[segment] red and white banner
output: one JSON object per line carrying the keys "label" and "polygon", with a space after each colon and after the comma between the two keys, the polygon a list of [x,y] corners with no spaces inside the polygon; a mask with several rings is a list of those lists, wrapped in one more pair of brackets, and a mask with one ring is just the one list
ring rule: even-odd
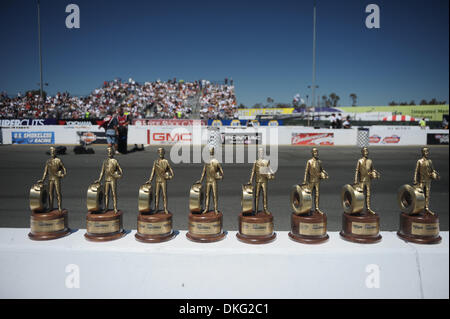
{"label": "red and white banner", "polygon": [[386,145],[384,146],[393,145],[426,145],[426,135],[425,131],[419,127],[415,126],[372,126],[369,130],[369,145]]}
{"label": "red and white banner", "polygon": [[334,133],[326,132],[328,133],[292,133],[291,144],[292,145],[334,145]]}
{"label": "red and white banner", "polygon": [[154,126],[185,126],[202,125],[206,125],[206,122],[202,120],[182,119],[136,119],[134,120],[133,121],[133,125],[142,126],[147,126],[145,125]]}
{"label": "red and white banner", "polygon": [[407,122],[411,121],[413,122],[417,120],[415,118],[408,115],[392,115],[383,118],[383,121],[394,122]]}

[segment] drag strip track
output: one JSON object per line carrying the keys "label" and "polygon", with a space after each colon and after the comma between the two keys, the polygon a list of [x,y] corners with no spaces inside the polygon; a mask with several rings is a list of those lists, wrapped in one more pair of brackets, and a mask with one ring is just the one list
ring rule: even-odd
{"label": "drag strip track", "polygon": [[[45,153],[49,146],[0,145],[0,227],[17,227],[28,228],[30,213],[28,205],[28,192],[32,184],[42,177],[45,161],[49,156]],[[397,190],[401,185],[412,182],[415,163],[420,156],[420,146],[412,147],[390,147],[370,147],[370,156],[373,160],[374,166],[381,174],[381,179],[373,181],[372,208],[379,213],[381,218],[381,230],[386,231],[398,230],[399,212],[397,202]],[[72,146],[68,146],[67,155],[60,156],[69,173],[62,183],[63,206],[69,210],[69,226],[74,229],[85,228],[86,202],[86,192],[88,185],[98,178],[102,161],[106,156],[106,146],[98,146],[94,148],[97,153],[90,155],[74,155]],[[342,210],[340,204],[340,192],[343,185],[353,181],[356,162],[360,155],[360,149],[356,147],[319,147],[320,157],[330,178],[321,183],[320,207],[328,216],[328,230],[333,231],[340,231]],[[290,230],[290,218],[291,212],[289,200],[291,186],[302,181],[306,162],[310,157],[310,147],[280,146],[278,150],[278,169],[275,180],[269,182],[269,209],[274,216],[275,230]],[[116,156],[124,172],[124,176],[118,183],[119,209],[124,210],[124,228],[129,229],[136,229],[138,188],[149,178],[153,161],[157,156],[157,147],[151,146],[142,151]],[[224,213],[224,230],[237,230],[240,207],[241,185],[247,182],[250,176],[252,163],[239,164],[223,163],[225,177],[219,184],[219,209]],[[186,230],[188,217],[188,197],[190,185],[201,177],[202,164],[172,164],[175,175],[174,179],[168,182],[169,209],[174,215],[174,229]],[[435,168],[440,174],[441,180],[432,183],[431,209],[440,215],[440,229],[449,231],[448,176],[449,146],[430,146],[431,157]],[[166,147],[166,156],[169,160],[170,147]]]}

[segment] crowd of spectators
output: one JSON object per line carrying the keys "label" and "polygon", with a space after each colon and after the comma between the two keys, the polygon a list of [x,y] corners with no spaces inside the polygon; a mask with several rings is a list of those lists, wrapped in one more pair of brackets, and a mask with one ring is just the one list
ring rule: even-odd
{"label": "crowd of spectators", "polygon": [[43,118],[66,119],[101,119],[110,114],[120,107],[134,119],[163,118],[167,119],[178,118],[192,118],[193,108],[198,108],[200,118],[233,118],[237,109],[233,81],[226,79],[221,83],[213,83],[209,81],[202,80],[191,82],[186,82],[182,80],[172,79],[164,82],[159,80],[152,82],[139,83],[130,78],[127,82],[119,79],[111,81],[105,81],[101,87],[93,90],[89,95],[83,97],[73,96],[67,92],[59,93],[53,96],[47,95],[42,102],[38,94],[29,92],[23,95],[19,93],[14,97],[10,97],[5,93],[0,93],[0,118]]}
{"label": "crowd of spectators", "polygon": [[226,78],[223,84],[213,84],[208,81],[202,81],[202,95],[200,99],[201,110],[200,111],[200,118],[215,119],[224,119],[237,118],[238,115],[236,111],[237,109],[236,98],[234,90],[233,80],[229,80]]}

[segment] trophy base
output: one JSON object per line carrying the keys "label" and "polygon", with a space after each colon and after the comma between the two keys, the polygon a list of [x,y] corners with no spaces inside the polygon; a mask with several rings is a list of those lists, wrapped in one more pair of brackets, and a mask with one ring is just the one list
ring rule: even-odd
{"label": "trophy base", "polygon": [[122,219],[123,213],[119,210],[117,214],[112,210],[107,210],[104,212],[89,212],[86,217],[87,225],[87,231],[84,236],[87,240],[97,242],[102,242],[115,240],[120,238],[124,236],[125,232],[123,229],[123,223]]}
{"label": "trophy base", "polygon": [[344,213],[342,220],[342,229],[339,235],[344,239],[348,241],[365,244],[375,243],[379,242],[383,238],[379,232],[380,228],[379,223],[379,215],[377,214],[366,213],[364,214],[359,213],[354,215]]}
{"label": "trophy base", "polygon": [[193,214],[191,211],[189,214],[188,232],[185,236],[190,240],[196,242],[205,243],[216,242],[224,239],[226,235],[223,231],[223,215],[220,211],[217,215],[214,211],[209,211],[204,214]]}
{"label": "trophy base", "polygon": [[70,230],[68,227],[68,211],[64,209],[61,211],[55,209],[45,212],[37,212],[33,211],[31,215],[30,222],[30,232],[27,236],[32,240],[40,241],[57,239],[65,236],[69,234]]}
{"label": "trophy base", "polygon": [[255,215],[248,215],[241,212],[239,215],[239,232],[235,235],[239,240],[245,243],[252,244],[264,244],[272,242],[276,238],[276,234],[274,231],[273,217],[271,214],[269,215],[259,210]]}
{"label": "trophy base", "polygon": [[158,243],[167,241],[172,239],[177,235],[173,232],[172,225],[172,215],[170,212],[167,214],[162,211],[152,211],[148,210],[147,212],[140,212],[137,219],[137,232],[135,235],[136,240],[145,243]]}
{"label": "trophy base", "polygon": [[318,244],[326,242],[329,238],[327,231],[327,218],[325,214],[321,214],[315,211],[311,213],[303,215],[297,215],[294,213],[292,213],[291,218],[291,232],[289,232],[289,237],[293,240],[300,243],[307,244]]}
{"label": "trophy base", "polygon": [[410,215],[405,213],[401,213],[400,218],[400,228],[397,234],[400,238],[406,241],[415,243],[420,244],[436,244],[440,243],[442,239],[439,233],[439,219],[437,215],[433,215],[429,214],[421,213],[417,215]]}

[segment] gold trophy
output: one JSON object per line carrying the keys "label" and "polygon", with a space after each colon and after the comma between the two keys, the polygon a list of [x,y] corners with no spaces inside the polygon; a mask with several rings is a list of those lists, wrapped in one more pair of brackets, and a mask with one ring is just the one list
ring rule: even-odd
{"label": "gold trophy", "polygon": [[[175,234],[172,229],[172,216],[167,207],[168,203],[167,192],[167,181],[174,177],[174,173],[167,159],[164,158],[166,151],[162,148],[158,149],[159,158],[154,161],[150,177],[148,181],[139,188],[138,207],[139,211],[137,223],[137,232],[134,237],[141,242],[151,243],[155,243],[167,241],[175,237]],[[153,195],[151,182],[155,179],[155,207],[152,211],[151,207]],[[159,210],[159,200],[161,194],[163,201],[163,210]]]}
{"label": "gold trophy", "polygon": [[[190,208],[187,238],[196,242],[215,242],[223,239],[226,235],[223,231],[223,215],[218,209],[218,192],[217,181],[223,179],[224,174],[221,166],[218,160],[214,158],[214,148],[210,148],[210,158],[208,162],[204,164],[201,178],[192,185],[189,196],[189,210]],[[209,211],[210,198],[212,195],[214,209]],[[206,195],[203,191],[202,181],[206,179]],[[205,208],[202,208],[203,200],[206,196]]]}
{"label": "gold trophy", "polygon": [[[51,158],[46,161],[42,179],[31,187],[29,196],[31,213],[31,221],[29,238],[33,240],[48,240],[60,238],[70,233],[68,226],[68,211],[62,208],[61,179],[65,177],[67,173],[62,161],[56,155],[56,151],[54,147],[50,147],[50,152]],[[55,196],[56,194],[57,209],[54,209]],[[48,184],[44,183],[48,178]]]}
{"label": "gold trophy", "polygon": [[[274,230],[273,217],[268,208],[268,201],[267,197],[268,185],[268,181],[274,179],[275,176],[270,167],[270,161],[264,158],[264,148],[258,149],[258,158],[253,165],[249,183],[242,185],[242,191],[241,202],[242,210],[239,216],[239,231],[236,236],[241,241],[252,244],[260,244],[272,242],[276,237]],[[263,209],[259,211],[259,200],[262,192]],[[255,186],[253,186],[253,180],[255,180]]]}
{"label": "gold trophy", "polygon": [[439,219],[437,215],[429,209],[429,204],[432,181],[441,179],[438,173],[434,168],[432,162],[429,158],[429,148],[425,147],[422,150],[422,157],[417,161],[413,181],[413,185],[405,185],[401,186],[398,192],[398,202],[401,211],[400,220],[400,228],[397,233],[399,237],[406,241],[422,244],[431,244],[438,243],[442,240],[439,234]]}
{"label": "gold trophy", "polygon": [[[87,222],[87,231],[84,237],[91,241],[111,241],[122,237],[125,233],[123,229],[123,213],[117,207],[117,180],[122,177],[123,172],[118,162],[114,157],[114,149],[108,146],[107,151],[108,156],[104,161],[101,170],[99,178],[92,184],[88,187],[87,196],[87,203],[88,213],[86,218]],[[112,196],[113,210],[109,209],[110,196]],[[103,196],[105,199],[105,208],[103,208]],[[101,184],[103,177],[106,184]]]}
{"label": "gold trophy", "polygon": [[380,173],[374,169],[372,160],[368,158],[370,152],[366,146],[361,149],[362,156],[358,161],[356,167],[354,181],[352,185],[348,184],[343,187],[341,193],[341,199],[344,212],[342,220],[342,230],[339,234],[346,240],[359,243],[375,243],[380,241],[382,237],[380,233],[380,219],[378,214],[371,209],[371,180],[380,178]]}
{"label": "gold trophy", "polygon": [[[312,148],[312,158],[308,160],[306,165],[303,182],[302,184],[294,185],[291,192],[291,206],[293,210],[291,217],[291,231],[288,236],[293,240],[302,243],[309,244],[313,244],[325,242],[329,237],[327,233],[327,216],[319,209],[320,187],[321,180],[328,179],[328,173],[323,169],[317,148]],[[315,206],[312,210],[313,198],[313,193]]]}

